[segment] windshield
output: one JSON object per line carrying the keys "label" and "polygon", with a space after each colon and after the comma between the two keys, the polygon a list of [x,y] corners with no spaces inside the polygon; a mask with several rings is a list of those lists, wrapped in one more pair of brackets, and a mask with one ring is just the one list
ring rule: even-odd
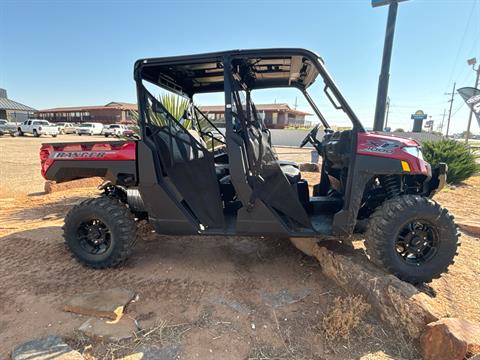
{"label": "windshield", "polygon": [[86,124],[82,124],[79,126],[85,128],[92,127],[92,124],[84,123]]}
{"label": "windshield", "polygon": [[109,129],[110,128],[112,129],[115,128],[120,128],[120,125],[110,125]]}

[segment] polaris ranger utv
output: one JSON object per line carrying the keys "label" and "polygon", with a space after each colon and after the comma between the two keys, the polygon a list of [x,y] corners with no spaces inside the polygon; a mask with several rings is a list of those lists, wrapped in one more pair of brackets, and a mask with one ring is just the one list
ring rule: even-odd
{"label": "polaris ranger utv", "polygon": [[[94,143],[44,144],[40,153],[42,173],[45,178],[59,182],[99,175],[109,181],[103,186],[104,196],[87,200],[72,208],[65,219],[64,234],[66,245],[80,262],[95,268],[113,267],[124,262],[132,250],[136,236],[136,219],[147,219],[159,234],[192,235],[241,235],[299,237],[323,239],[342,239],[352,235],[360,222],[367,222],[365,246],[372,262],[400,278],[413,283],[428,282],[445,272],[456,254],[458,237],[457,228],[447,210],[430,198],[445,185],[446,165],[433,169],[423,160],[420,146],[416,141],[367,132],[331,78],[319,56],[306,49],[285,49],[238,50],[187,56],[144,59],[135,62],[134,74],[138,94],[140,141]],[[321,172],[312,194],[296,163],[279,161],[272,147],[270,134],[252,100],[251,92],[258,89],[295,87],[304,95],[324,128],[320,139],[319,124],[311,130],[300,145],[312,144],[322,158]],[[325,97],[352,122],[352,130],[334,131],[307,91],[319,76],[323,80]],[[221,131],[192,102],[195,94],[223,92],[225,101],[225,130]],[[190,101],[190,107],[179,120],[175,119],[147,88],[152,84],[184,97]]]}

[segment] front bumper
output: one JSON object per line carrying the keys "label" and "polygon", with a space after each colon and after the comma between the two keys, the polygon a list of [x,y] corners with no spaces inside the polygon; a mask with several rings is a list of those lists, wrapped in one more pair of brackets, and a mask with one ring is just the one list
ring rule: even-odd
{"label": "front bumper", "polygon": [[447,180],[448,165],[445,163],[441,163],[432,170],[432,176],[430,180],[426,183],[427,191],[426,191],[429,197],[433,197],[437,193],[445,187]]}

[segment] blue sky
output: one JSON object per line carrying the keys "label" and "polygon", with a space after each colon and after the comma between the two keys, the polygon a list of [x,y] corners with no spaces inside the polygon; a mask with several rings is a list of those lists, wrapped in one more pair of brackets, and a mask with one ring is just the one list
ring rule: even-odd
{"label": "blue sky", "polygon": [[[242,48],[269,47],[304,47],[319,53],[324,59],[330,72],[365,125],[372,125],[383,44],[387,7],[372,9],[369,0],[257,0],[162,1],[52,0],[0,0],[0,87],[7,88],[10,98],[39,109],[52,107],[102,104],[112,101],[135,102],[135,89],[132,77],[133,62],[139,58]],[[400,4],[390,82],[391,113],[389,122],[392,127],[411,128],[410,114],[421,108],[439,124],[444,108],[448,108],[446,92],[451,92],[454,80],[461,86],[473,86],[475,73],[466,64],[467,59],[475,56],[480,59],[480,0],[411,0]],[[469,111],[457,95],[453,108],[453,131],[458,132],[466,128]],[[295,103],[295,93],[285,91],[277,94],[270,93],[259,95],[256,102],[280,102]],[[217,96],[200,98],[204,104],[217,102]],[[298,100],[299,109],[309,110],[299,93]],[[475,122],[472,131],[480,132]]]}

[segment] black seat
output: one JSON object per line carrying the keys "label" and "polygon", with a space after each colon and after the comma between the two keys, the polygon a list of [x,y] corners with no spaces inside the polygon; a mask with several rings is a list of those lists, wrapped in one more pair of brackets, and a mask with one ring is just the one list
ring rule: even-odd
{"label": "black seat", "polygon": [[290,184],[294,184],[298,183],[301,179],[301,173],[298,167],[290,164],[283,164],[279,162],[280,167]]}
{"label": "black seat", "polygon": [[215,169],[216,175],[218,180],[220,180],[229,174],[229,164],[215,164]]}
{"label": "black seat", "polygon": [[[278,163],[280,166],[280,168],[286,177],[290,184],[295,184],[301,180],[301,173],[298,167],[297,163],[289,161],[280,161],[279,159]],[[222,179],[229,174],[229,164],[215,164],[215,169],[218,181]]]}

